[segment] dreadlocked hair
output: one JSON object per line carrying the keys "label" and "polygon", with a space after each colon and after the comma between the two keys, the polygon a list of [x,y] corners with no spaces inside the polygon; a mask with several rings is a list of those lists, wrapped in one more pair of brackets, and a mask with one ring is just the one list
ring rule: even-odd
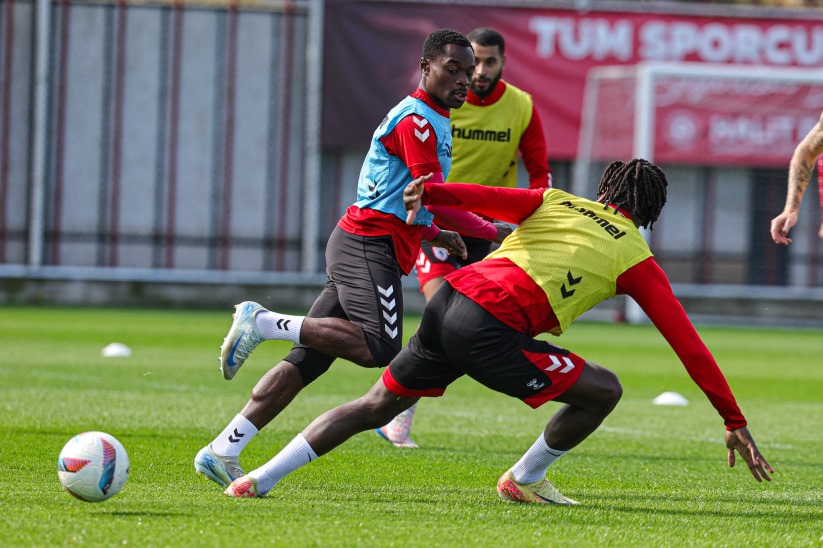
{"label": "dreadlocked hair", "polygon": [[611,204],[629,211],[636,221],[638,225],[651,230],[653,224],[657,219],[667,199],[667,179],[662,169],[644,159],[634,159],[628,162],[614,161],[607,167],[599,183],[597,195],[600,202],[604,203],[604,210]]}

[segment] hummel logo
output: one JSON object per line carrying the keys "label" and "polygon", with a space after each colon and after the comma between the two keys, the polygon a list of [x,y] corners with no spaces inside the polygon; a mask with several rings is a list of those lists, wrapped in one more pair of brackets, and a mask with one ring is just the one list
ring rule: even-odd
{"label": "hummel logo", "polygon": [[[570,287],[576,285],[582,281],[582,276],[575,278],[572,275],[570,271],[567,271],[567,277],[568,283]],[[561,293],[564,299],[572,296],[577,290],[567,290],[565,283],[561,285]]]}
{"label": "hummel logo", "polygon": [[423,132],[418,131],[420,130],[415,129],[414,131],[415,135],[421,142],[425,142],[428,138],[430,135],[430,131],[431,130],[427,129]]}
{"label": "hummel logo", "polygon": [[546,371],[552,371],[556,370],[565,364],[565,367],[558,372],[560,373],[566,373],[570,371],[575,367],[572,361],[567,357],[562,358],[563,362],[562,363],[558,357],[554,355],[550,355],[549,357],[552,362],[551,366],[545,368]]}
{"label": "hummel logo", "polygon": [[290,330],[288,328],[288,327],[291,321],[291,320],[286,319],[282,318],[277,320],[276,324],[277,328],[286,331]]}
{"label": "hummel logo", "polygon": [[395,325],[397,321],[397,312],[391,313],[396,307],[396,300],[392,298],[388,300],[394,293],[394,287],[391,285],[386,288],[377,285],[378,292],[383,296],[380,299],[381,304],[384,309],[383,316],[387,323],[384,325],[384,329],[389,336],[393,339],[398,335],[399,329]]}
{"label": "hummel logo", "polygon": [[425,254],[421,253],[416,262],[416,265],[419,271],[424,274],[429,273],[431,268],[431,263]]}
{"label": "hummel logo", "polygon": [[425,127],[428,123],[428,122],[425,118],[421,118],[416,116],[412,116],[413,121],[417,126],[421,128]]}
{"label": "hummel logo", "polygon": [[533,390],[537,390],[542,389],[545,385],[545,383],[538,383],[537,379],[532,379],[526,386],[533,389]]}
{"label": "hummel logo", "polygon": [[585,217],[592,219],[606,231],[611,236],[616,240],[621,238],[626,235],[626,231],[621,231],[619,227],[608,222],[608,220],[583,207],[577,207],[570,201],[567,200],[559,204],[580,213]]}
{"label": "hummel logo", "polygon": [[245,434],[241,433],[235,428],[233,432],[233,436],[231,433],[228,438],[228,439],[231,443],[235,443],[239,442],[241,438],[245,436]]}

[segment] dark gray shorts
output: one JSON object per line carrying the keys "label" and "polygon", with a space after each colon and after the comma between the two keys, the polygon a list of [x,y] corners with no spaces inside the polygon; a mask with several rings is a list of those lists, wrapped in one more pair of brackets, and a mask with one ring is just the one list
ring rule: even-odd
{"label": "dark gray shorts", "polygon": [[[326,247],[327,279],[325,287],[312,306],[307,316],[315,318],[335,317],[348,320],[362,327],[369,347],[379,367],[387,365],[401,349],[402,339],[403,299],[401,281],[402,274],[398,265],[391,236],[370,237],[353,235],[335,226]],[[285,359],[299,368],[305,384],[308,384],[327,371],[336,358],[296,343]]]}

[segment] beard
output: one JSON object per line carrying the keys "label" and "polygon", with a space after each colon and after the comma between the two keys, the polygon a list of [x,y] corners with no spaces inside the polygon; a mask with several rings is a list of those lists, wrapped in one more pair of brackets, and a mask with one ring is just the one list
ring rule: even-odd
{"label": "beard", "polygon": [[489,81],[489,83],[485,89],[478,90],[475,86],[473,81],[470,87],[471,91],[477,96],[481,98],[485,98],[492,94],[498,83],[502,77],[502,69],[495,78]]}

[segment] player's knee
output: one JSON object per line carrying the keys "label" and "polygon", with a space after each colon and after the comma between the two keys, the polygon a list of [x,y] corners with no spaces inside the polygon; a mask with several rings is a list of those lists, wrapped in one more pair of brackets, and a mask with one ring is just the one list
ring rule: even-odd
{"label": "player's knee", "polygon": [[608,370],[603,369],[600,376],[598,390],[598,399],[602,407],[610,411],[615,407],[621,398],[623,393],[623,388],[616,374]]}
{"label": "player's knee", "polygon": [[393,420],[396,416],[407,408],[408,404],[404,405],[400,402],[400,398],[394,395],[387,390],[381,384],[374,387],[365,395],[358,400],[358,407],[361,413],[361,420],[365,423],[367,423],[369,428],[378,428],[384,426]]}

